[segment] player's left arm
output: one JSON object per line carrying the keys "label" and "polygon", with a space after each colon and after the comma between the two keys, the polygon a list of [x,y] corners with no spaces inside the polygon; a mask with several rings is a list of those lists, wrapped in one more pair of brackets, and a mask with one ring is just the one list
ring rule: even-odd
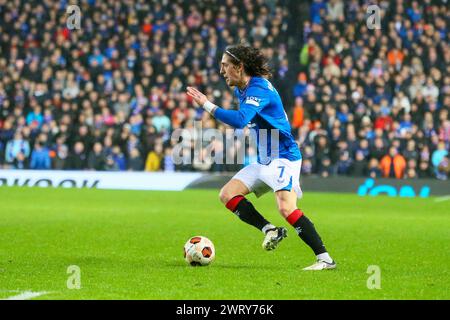
{"label": "player's left arm", "polygon": [[263,108],[265,104],[264,99],[254,96],[250,96],[246,99],[245,103],[241,105],[239,110],[230,110],[224,109],[212,103],[208,100],[206,96],[196,89],[188,86],[188,95],[190,96],[207,111],[217,119],[233,127],[238,128],[242,128],[246,125],[253,119],[257,112]]}

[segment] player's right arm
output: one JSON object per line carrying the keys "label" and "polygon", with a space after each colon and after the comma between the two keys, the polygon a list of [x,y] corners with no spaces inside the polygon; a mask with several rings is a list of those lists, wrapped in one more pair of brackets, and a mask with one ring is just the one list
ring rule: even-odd
{"label": "player's right arm", "polygon": [[[205,95],[196,89],[192,87],[188,87],[187,90],[188,95],[190,96],[207,111],[217,119],[235,128],[244,128],[255,116],[257,112],[258,108],[255,108],[255,105],[248,104],[246,103],[241,105],[239,110],[230,110],[224,109],[210,102]],[[260,107],[259,103],[257,107]]]}
{"label": "player's right arm", "polygon": [[239,129],[243,128],[253,119],[256,114],[256,110],[255,109],[244,106],[237,110],[227,110],[214,105],[213,109],[211,113],[215,118],[235,128]]}

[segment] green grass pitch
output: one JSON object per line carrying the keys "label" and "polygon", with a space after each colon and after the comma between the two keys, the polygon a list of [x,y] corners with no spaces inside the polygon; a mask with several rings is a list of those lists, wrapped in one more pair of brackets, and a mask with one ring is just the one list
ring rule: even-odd
{"label": "green grass pitch", "polygon": [[[218,190],[192,190],[180,192],[117,191],[84,189],[58,189],[1,187],[0,192],[0,300],[28,291],[47,293],[35,299],[309,299],[450,299],[450,202],[415,198],[363,197],[347,194],[306,193],[298,205],[315,224],[328,249],[338,264],[338,269],[318,272],[308,272],[300,270],[314,262],[314,255],[276,210],[274,196],[269,194],[259,199],[249,196],[254,204],[273,224],[288,226],[288,236],[274,252],[265,252],[261,247],[262,233],[240,221],[218,201]],[[190,267],[183,260],[183,245],[190,236],[201,235],[211,238],[216,248],[216,260],[208,267]],[[68,267],[74,265],[80,268],[81,289],[68,289],[67,284],[69,278]],[[367,269],[373,265],[380,267],[381,289],[368,289],[367,283],[372,274]]]}

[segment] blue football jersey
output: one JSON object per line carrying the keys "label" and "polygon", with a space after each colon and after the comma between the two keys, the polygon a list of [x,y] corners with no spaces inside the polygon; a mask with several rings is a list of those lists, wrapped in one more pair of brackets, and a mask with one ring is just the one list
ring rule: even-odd
{"label": "blue football jersey", "polygon": [[[267,79],[260,77],[252,77],[247,87],[241,91],[236,87],[234,92],[240,103],[239,110],[225,110],[220,108],[216,109],[214,116],[218,119],[236,128],[242,128],[247,124],[253,130],[256,135],[258,150],[258,162],[264,164],[275,158],[284,158],[293,161],[300,160],[302,157],[297,144],[291,132],[291,127],[280,97],[278,93],[271,83]],[[277,129],[278,135],[278,146],[276,146],[277,142],[271,140],[277,136],[271,134],[272,129]],[[260,138],[260,130],[267,129],[262,134]],[[267,133],[266,138],[261,139],[264,133]],[[274,149],[272,151],[272,144]]]}

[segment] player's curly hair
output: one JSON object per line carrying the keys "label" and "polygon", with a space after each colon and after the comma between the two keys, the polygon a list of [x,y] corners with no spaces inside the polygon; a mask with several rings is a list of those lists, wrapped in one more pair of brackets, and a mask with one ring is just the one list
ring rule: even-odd
{"label": "player's curly hair", "polygon": [[231,57],[231,62],[236,65],[242,63],[245,71],[249,76],[258,76],[268,78],[270,78],[272,75],[267,59],[259,49],[243,44],[239,44],[235,45],[226,46],[225,53]]}

